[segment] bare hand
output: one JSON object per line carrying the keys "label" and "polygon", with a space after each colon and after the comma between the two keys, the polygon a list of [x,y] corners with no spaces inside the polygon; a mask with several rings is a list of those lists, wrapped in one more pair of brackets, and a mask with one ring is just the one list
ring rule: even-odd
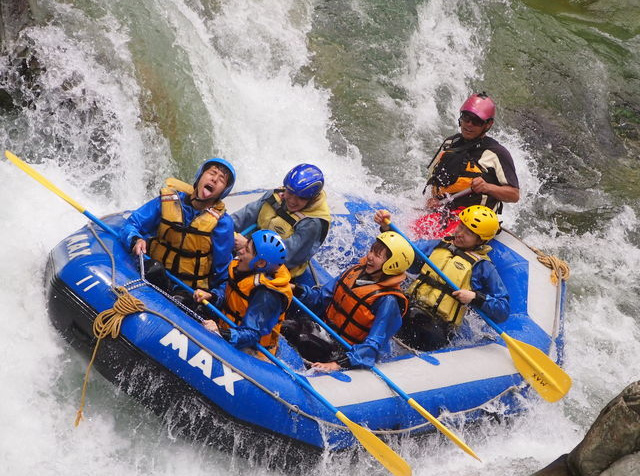
{"label": "bare hand", "polygon": [[386,231],[390,228],[389,224],[391,221],[391,213],[386,210],[383,209],[375,211],[374,220],[382,229]]}
{"label": "bare hand", "polygon": [[204,321],[203,322],[203,326],[208,330],[219,335],[220,335],[219,329],[216,323],[212,320],[206,320]]}
{"label": "bare hand", "polygon": [[468,304],[476,297],[476,293],[470,290],[462,289],[455,291],[452,293],[453,297],[457,299],[460,302],[464,304]]}
{"label": "bare hand", "polygon": [[212,294],[206,291],[199,289],[198,289],[194,291],[193,298],[196,302],[200,303],[204,300],[210,301],[209,300],[211,299],[212,295]]}
{"label": "bare hand", "polygon": [[330,362],[324,363],[318,362],[312,363],[311,368],[321,371],[326,372],[330,372],[340,370],[341,367],[334,361],[335,362]]}
{"label": "bare hand", "polygon": [[147,251],[146,240],[139,238],[132,249],[132,253],[137,256],[139,256],[142,254],[146,254]]}
{"label": "bare hand", "polygon": [[475,177],[472,181],[471,188],[474,193],[479,193],[487,195],[491,195],[491,191],[493,190],[493,185],[488,183],[481,177]]}
{"label": "bare hand", "polygon": [[245,247],[248,240],[245,236],[239,233],[234,233],[234,249],[236,252],[241,249]]}

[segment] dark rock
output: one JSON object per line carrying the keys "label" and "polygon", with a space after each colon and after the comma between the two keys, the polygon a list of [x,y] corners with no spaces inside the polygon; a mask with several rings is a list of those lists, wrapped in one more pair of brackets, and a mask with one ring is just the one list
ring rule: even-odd
{"label": "dark rock", "polygon": [[3,46],[16,40],[17,37],[21,30],[33,22],[33,17],[29,2],[28,0],[0,0],[0,42]]}
{"label": "dark rock", "polygon": [[568,455],[568,465],[574,473],[583,476],[595,476],[599,475],[617,461],[626,456],[640,451],[640,380],[630,385],[604,408],[580,444]]}
{"label": "dark rock", "polygon": [[567,455],[562,456],[548,466],[531,476],[640,476],[640,380],[628,386],[603,409],[581,442]]}

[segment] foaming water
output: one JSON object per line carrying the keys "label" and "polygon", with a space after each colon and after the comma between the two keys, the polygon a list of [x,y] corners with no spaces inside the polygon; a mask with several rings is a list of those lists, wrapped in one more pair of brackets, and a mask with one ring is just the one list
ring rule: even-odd
{"label": "foaming water", "polygon": [[237,190],[276,187],[290,168],[300,162],[309,162],[317,165],[325,172],[329,190],[340,193],[349,192],[365,175],[357,150],[351,148],[345,157],[332,153],[326,130],[331,123],[331,112],[328,105],[329,92],[316,87],[312,81],[302,84],[294,80],[299,70],[309,60],[304,38],[310,26],[311,5],[304,2],[280,2],[276,7],[249,0],[227,3],[213,21],[204,23],[198,14],[182,3],[174,2],[175,11],[166,11],[168,22],[175,28],[176,42],[188,55],[195,81],[214,128],[214,150],[220,150],[236,166],[238,173]]}
{"label": "foaming water", "polygon": [[[402,82],[403,86],[409,91],[412,102],[411,114],[414,118],[417,133],[434,133],[439,136],[450,128],[450,121],[455,121],[458,116],[457,105],[462,103],[468,95],[469,85],[482,79],[482,61],[484,57],[484,40],[489,32],[483,26],[487,20],[480,9],[469,2],[457,1],[436,0],[421,4],[418,9],[418,25],[408,45],[407,70]],[[430,157],[418,157],[422,161]]]}
{"label": "foaming water", "polygon": [[[456,131],[457,106],[482,76],[484,10],[467,2],[428,1],[419,5],[416,30],[407,47],[408,66],[402,81],[409,98],[400,106],[416,127],[405,132],[411,147],[400,197],[374,193],[383,183],[374,166],[365,169],[355,146],[337,153],[327,137],[335,119],[330,104],[333,93],[297,76],[309,60],[305,39],[314,21],[314,2],[281,1],[274,5],[248,0],[222,3],[216,11],[205,1],[147,1],[131,4],[83,2],[80,7],[50,2],[53,22],[27,30],[22,40],[31,46],[44,67],[38,95],[24,84],[22,92],[30,106],[3,120],[0,135],[5,147],[34,162],[42,173],[97,216],[136,205],[153,195],[163,177],[176,172],[189,173],[207,155],[222,155],[237,165],[239,190],[275,186],[290,167],[302,161],[316,163],[326,172],[329,194],[352,193],[407,209],[419,203],[420,172],[440,138]],[[3,162],[0,171],[5,180],[2,191],[5,228],[0,245],[0,259],[5,263],[0,298],[3,305],[0,382],[2,389],[0,448],[7,473],[76,474],[271,474],[258,455],[249,461],[176,436],[176,429],[140,406],[94,372],[90,380],[86,418],[76,430],[73,426],[86,360],[67,347],[49,323],[41,283],[47,254],[56,243],[87,222],[83,216],[11,165]],[[567,397],[554,405],[535,399],[527,403],[530,411],[507,421],[491,421],[466,429],[453,418],[445,422],[481,456],[483,464],[472,460],[441,435],[392,442],[392,446],[412,464],[415,474],[529,474],[574,447],[605,403],[636,377],[632,363],[640,359],[637,294],[640,254],[633,236],[639,220],[629,207],[600,229],[579,236],[561,231],[554,222],[530,223],[540,186],[534,158],[516,133],[498,122],[492,134],[512,152],[521,181],[523,200],[505,207],[505,226],[515,227],[527,243],[568,260],[572,270],[567,303],[565,364],[575,384]],[[315,474],[378,474],[379,465],[366,455],[353,465],[349,455],[325,455]],[[140,46],[140,19],[146,17],[169,47],[164,51],[148,51]],[[161,62],[184,89],[161,87],[151,81],[152,72],[143,65]],[[194,129],[172,135],[160,112],[165,102],[181,106],[171,113]],[[204,157],[174,154],[179,141],[183,151],[203,151]],[[551,212],[564,207],[548,196],[543,206]],[[406,214],[397,218],[404,227],[412,217]],[[156,88],[149,98],[150,81]]]}

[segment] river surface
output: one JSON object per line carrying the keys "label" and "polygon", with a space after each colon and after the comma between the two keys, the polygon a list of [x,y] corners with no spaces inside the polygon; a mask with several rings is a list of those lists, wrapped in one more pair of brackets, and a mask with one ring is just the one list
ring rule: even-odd
{"label": "river surface", "polygon": [[[567,260],[571,268],[566,309],[565,369],[573,378],[573,388],[560,403],[533,400],[527,413],[511,420],[456,430],[483,460],[480,464],[438,435],[418,441],[406,440],[395,446],[419,475],[528,475],[571,449],[580,441],[603,405],[638,377],[640,357],[640,260],[638,160],[640,121],[640,15],[637,1],[445,0],[232,0],[88,0],[64,1],[34,0],[34,21],[0,58],[0,87],[13,98],[0,112],[0,141],[96,215],[135,207],[154,196],[165,176],[173,175],[188,181],[202,160],[219,155],[234,163],[238,174],[236,190],[275,186],[295,163],[312,162],[324,169],[329,194],[357,193],[367,199],[393,203],[404,212],[398,222],[404,224],[419,213],[425,167],[443,137],[456,131],[457,108],[471,92],[485,90],[496,98],[499,109],[492,134],[512,151],[521,183],[521,202],[505,206],[504,223],[531,245]],[[0,163],[3,232],[0,249],[2,267],[0,336],[0,457],[4,474],[75,475],[180,475],[273,474],[258,457],[248,460],[175,436],[168,425],[93,372],[84,423],[73,428],[86,362],[59,337],[49,322],[41,283],[48,251],[87,221],[82,215],[6,161]],[[357,463],[327,455],[314,474],[379,474],[379,466],[365,457]]]}

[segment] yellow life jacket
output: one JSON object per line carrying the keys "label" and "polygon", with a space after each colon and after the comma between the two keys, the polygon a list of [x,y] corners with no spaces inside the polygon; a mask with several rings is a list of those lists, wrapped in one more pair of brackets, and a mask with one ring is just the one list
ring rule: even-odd
{"label": "yellow life jacket", "polygon": [[[286,298],[286,305],[277,323],[271,332],[261,337],[260,344],[267,348],[271,353],[276,354],[279,333],[286,310],[290,304],[293,296],[290,284],[291,276],[286,267],[282,264],[275,272],[272,279],[264,273],[251,274],[238,279],[236,271],[238,260],[234,259],[229,266],[229,278],[225,292],[224,312],[235,324],[240,325],[249,305],[248,301],[252,291],[259,286],[264,286],[281,294]],[[223,329],[231,328],[226,322],[220,320],[219,327]]]}
{"label": "yellow life jacket", "polygon": [[[407,290],[407,294],[411,300],[412,304],[457,327],[462,323],[467,307],[451,296],[453,290],[443,281],[429,265],[425,264],[421,270],[420,274]],[[470,290],[473,266],[479,261],[491,259],[486,255],[492,248],[486,244],[473,251],[461,251],[448,242],[443,240],[434,250],[429,258],[458,288]]]}
{"label": "yellow life jacket", "polygon": [[366,257],[359,264],[345,271],[337,282],[333,297],[326,313],[327,320],[340,336],[352,344],[362,343],[366,338],[376,317],[371,308],[374,302],[379,298],[386,295],[394,295],[400,299],[401,314],[404,316],[408,307],[408,300],[401,291],[400,285],[406,277],[406,272],[396,276],[390,276],[379,282],[357,286],[356,281],[365,267]]}
{"label": "yellow life jacket", "polygon": [[193,193],[193,186],[173,178],[168,178],[160,192],[161,204],[161,220],[156,237],[152,238],[150,242],[149,253],[152,258],[162,262],[166,269],[193,288],[210,289],[209,277],[213,261],[211,235],[220,218],[225,212],[225,206],[223,202],[219,201],[211,207],[204,210],[189,223],[185,225],[180,198],[178,191],[189,194]]}
{"label": "yellow life jacket", "polygon": [[[326,193],[322,190],[317,198],[309,203],[306,208],[298,212],[290,212],[286,210],[286,207],[280,194],[285,189],[276,189],[271,197],[268,198],[260,209],[257,220],[257,225],[259,229],[276,231],[283,239],[289,238],[294,233],[296,224],[301,220],[305,218],[317,218],[321,219],[323,226],[321,240],[323,242],[327,235],[331,221],[331,217],[326,198]],[[292,277],[296,277],[302,274],[308,265],[308,263],[304,263],[289,270]]]}

